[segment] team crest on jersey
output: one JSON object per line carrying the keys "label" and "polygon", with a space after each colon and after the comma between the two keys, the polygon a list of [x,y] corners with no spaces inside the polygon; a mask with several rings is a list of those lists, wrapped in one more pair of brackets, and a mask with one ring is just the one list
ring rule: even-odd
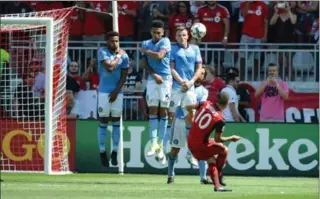
{"label": "team crest on jersey", "polygon": [[261,11],[262,7],[260,6],[259,5],[256,11],[256,15],[259,16],[263,13]]}
{"label": "team crest on jersey", "polygon": [[173,143],[177,145],[179,143],[178,139],[174,139],[173,142]]}
{"label": "team crest on jersey", "polygon": [[101,108],[100,106],[98,109],[98,112],[102,112],[103,110],[102,106]]}
{"label": "team crest on jersey", "polygon": [[190,19],[186,24],[186,28],[190,28],[192,25],[192,21]]}
{"label": "team crest on jersey", "polygon": [[173,107],[175,103],[173,102],[175,101],[170,101],[170,107]]}
{"label": "team crest on jersey", "polygon": [[220,22],[221,18],[220,19],[221,14],[222,13],[218,12],[217,11],[216,16],[214,19],[215,22],[218,23]]}

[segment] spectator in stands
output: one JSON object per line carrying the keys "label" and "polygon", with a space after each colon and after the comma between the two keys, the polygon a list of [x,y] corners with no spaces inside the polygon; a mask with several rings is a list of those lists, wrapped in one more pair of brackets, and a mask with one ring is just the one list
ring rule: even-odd
{"label": "spectator in stands", "polygon": [[227,73],[226,76],[226,83],[227,85],[221,91],[222,94],[224,92],[228,94],[229,98],[228,106],[227,107],[224,111],[223,109],[223,115],[226,121],[237,122],[246,122],[244,118],[240,115],[238,108],[239,102],[239,98],[236,90],[237,90],[240,79],[237,73],[231,72],[233,73]]}
{"label": "spectator in stands", "polygon": [[[245,85],[239,84],[236,90],[237,94],[237,95],[239,99],[238,111],[243,118],[247,121],[249,121],[249,116],[246,111],[245,108],[248,108],[249,105],[251,100],[250,101],[250,96],[248,88]],[[233,74],[239,75],[239,71],[238,68],[234,67],[228,67],[226,71],[226,77]]]}
{"label": "spectator in stands", "polygon": [[74,98],[74,95],[72,91],[68,90],[66,92],[66,100],[67,114],[67,118],[70,119],[75,119],[79,117],[79,105],[78,101]]}
{"label": "spectator in stands", "polygon": [[160,1],[156,2],[146,0],[148,1],[144,1],[139,10],[138,14],[139,40],[147,40],[151,38],[150,31],[152,23],[153,20],[160,19],[165,22],[165,27],[167,27],[167,22],[170,15],[169,8],[169,3],[164,1]]}
{"label": "spectator in stands", "polygon": [[69,64],[68,69],[68,75],[74,79],[79,85],[81,90],[86,90],[86,85],[84,80],[78,75],[79,73],[79,66],[77,62],[76,61],[73,61]]}
{"label": "spectator in stands", "polygon": [[[84,31],[83,40],[86,41],[105,41],[105,34],[107,31],[105,24],[104,17],[105,15],[100,14],[94,11],[103,12],[107,12],[107,8],[106,1],[85,1],[85,7],[88,8],[85,12],[84,17]],[[85,43],[84,42],[84,46],[95,46],[95,44]]]}
{"label": "spectator in stands", "polygon": [[[224,7],[218,4],[217,1],[206,1],[206,6],[199,9],[197,13],[197,20],[205,25],[207,29],[207,32],[205,36],[201,41],[206,42],[217,42],[222,44],[214,45],[208,45],[207,48],[221,48],[226,46],[228,42],[228,38],[230,26],[230,15],[228,10]],[[214,64],[220,68],[223,66],[224,54],[223,48],[222,50],[217,52],[213,51],[207,51],[208,55],[206,63],[211,64],[214,58]],[[213,58],[212,56],[213,53]]]}
{"label": "spectator in stands", "polygon": [[22,117],[24,116],[31,120],[43,120],[44,118],[45,107],[44,106],[44,101],[43,99],[36,96],[34,96],[34,94],[32,90],[32,86],[33,86],[35,81],[35,77],[33,73],[25,74],[22,79],[22,81],[17,88],[14,98],[15,102],[11,104],[16,104],[17,107],[16,107],[18,115],[15,116]]}
{"label": "spectator in stands", "polygon": [[[118,11],[119,15],[118,18],[118,22],[120,25],[119,27],[120,41],[129,41],[127,42],[133,41],[134,34],[135,30],[134,28],[135,22],[135,18],[137,15],[136,11],[138,6],[138,2],[132,1],[118,1]],[[108,7],[109,12],[112,12],[112,4],[109,4],[109,9]],[[126,45],[122,47],[129,46],[131,45]]]}
{"label": "spectator in stands", "polygon": [[80,91],[80,87],[76,80],[75,80],[71,77],[68,75],[67,74],[66,85],[66,90],[69,90],[73,92],[74,93],[76,93]]}
{"label": "spectator in stands", "polygon": [[56,9],[60,9],[64,8],[64,6],[62,2],[60,1],[41,1],[37,2],[33,2],[34,10],[37,12],[43,11],[47,11]]}
{"label": "spectator in stands", "polygon": [[267,80],[263,81],[260,85],[255,94],[256,97],[261,97],[261,101],[260,120],[262,122],[285,122],[284,111],[284,100],[288,99],[289,90],[286,82],[282,81],[278,76],[278,69],[277,65],[273,64],[269,64],[268,69],[268,76]]}
{"label": "spectator in stands", "polygon": [[[124,91],[126,96],[134,96],[142,94],[143,89],[142,85],[142,81],[141,77],[136,71],[134,66],[134,61],[130,58],[128,73],[125,84],[124,85]],[[124,107],[126,110],[127,115],[126,113],[127,118],[125,119],[139,119],[137,118],[130,118],[131,115],[136,117],[139,105],[139,100],[130,98],[131,99],[125,99],[124,103]]]}
{"label": "spectator in stands", "polygon": [[[266,4],[262,1],[245,1],[247,2],[242,2],[240,6],[241,14],[244,18],[244,21],[242,27],[242,34],[240,43],[249,44],[260,44],[267,41],[268,29],[269,24],[268,23],[268,8]],[[240,61],[240,75],[243,80],[245,73],[245,62],[248,57],[245,59],[242,53]],[[254,61],[254,68],[253,72],[257,73],[259,65],[257,58]],[[247,46],[252,49],[261,48],[260,45]],[[241,44],[241,48],[246,48],[246,46],[242,45]],[[251,56],[251,53],[248,55]]]}
{"label": "spectator in stands", "polygon": [[42,65],[40,61],[36,59],[32,59],[29,65],[30,71],[32,71],[34,73],[35,77],[35,79],[33,87],[32,86],[33,94],[34,96],[44,98],[45,90],[45,66]]}
{"label": "spectator in stands", "polygon": [[179,27],[186,27],[189,31],[193,23],[193,16],[190,11],[190,6],[189,2],[185,1],[179,1],[178,4],[176,12],[176,14],[169,17],[168,28],[166,31],[166,35],[171,41],[175,41],[176,28]]}
{"label": "spectator in stands", "polygon": [[[269,37],[271,42],[274,43],[292,43],[295,26],[297,20],[297,16],[294,11],[296,7],[296,2],[290,1],[292,2],[276,2],[273,6],[273,14],[270,20],[270,26]],[[284,46],[279,47],[283,49]]]}
{"label": "spectator in stands", "polygon": [[203,7],[205,6],[204,1],[190,1],[190,10],[194,17],[197,17],[198,10]]}
{"label": "spectator in stands", "polygon": [[83,73],[82,78],[84,81],[88,81],[90,84],[89,89],[92,90],[97,90],[99,85],[99,79],[100,77],[98,73],[97,66],[97,62],[95,58],[88,58],[87,60],[87,64],[88,66],[85,72]]}
{"label": "spectator in stands", "polygon": [[[69,40],[80,41],[81,41],[84,33],[84,21],[85,11],[82,9],[76,9],[71,13],[70,17],[72,21],[71,26],[69,32]],[[80,7],[85,7],[85,5],[83,1],[76,1],[78,2],[73,2],[74,5]]]}
{"label": "spectator in stands", "polygon": [[298,19],[297,24],[296,33],[298,36],[298,42],[302,43],[304,42],[311,43],[312,39],[312,35],[311,31],[312,27],[312,24],[317,17],[318,15],[319,6],[319,2],[317,1],[298,1],[296,10]]}
{"label": "spectator in stands", "polygon": [[4,8],[4,12],[0,14],[9,14],[24,13],[31,12],[32,10],[28,5],[23,2],[18,1],[15,1],[11,2],[7,2],[7,3]]}
{"label": "spectator in stands", "polygon": [[204,82],[202,82],[203,86],[207,89],[209,94],[208,97],[208,101],[211,101],[214,105],[215,103],[216,97],[218,93],[225,85],[225,84],[222,79],[216,76],[216,72],[214,67],[213,66],[205,67],[203,64],[203,68],[204,66],[206,70],[206,77]]}

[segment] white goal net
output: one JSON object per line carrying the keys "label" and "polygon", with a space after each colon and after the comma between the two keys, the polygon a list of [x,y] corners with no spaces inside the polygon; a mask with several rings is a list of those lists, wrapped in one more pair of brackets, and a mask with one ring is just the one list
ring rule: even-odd
{"label": "white goal net", "polygon": [[65,105],[66,104],[65,95],[67,68],[67,49],[69,22],[69,15],[73,10],[73,8],[66,9],[9,15],[2,15],[0,19],[0,103],[1,171],[29,171],[33,172],[44,171],[49,174],[58,173],[64,173],[69,171],[68,154],[70,148],[70,144],[67,134],[66,112]]}

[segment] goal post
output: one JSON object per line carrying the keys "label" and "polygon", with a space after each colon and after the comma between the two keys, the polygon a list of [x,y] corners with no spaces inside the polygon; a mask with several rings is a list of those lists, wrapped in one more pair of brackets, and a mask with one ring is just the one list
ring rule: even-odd
{"label": "goal post", "polygon": [[[3,141],[4,145],[1,151],[1,171],[18,172],[43,172],[48,175],[59,174],[66,174],[70,173],[68,158],[69,142],[67,135],[66,122],[66,100],[65,98],[67,66],[67,48],[69,15],[73,8],[48,11],[36,13],[27,13],[12,15],[2,15],[0,19],[1,48],[6,48],[10,55],[10,62],[6,70],[0,71],[0,100],[5,103],[0,104],[0,132],[2,140],[7,139],[9,133],[11,133],[10,140]],[[40,80],[41,75],[43,75],[43,90],[35,91],[35,83],[32,87],[26,83],[32,75],[36,83],[38,76]],[[40,64],[36,66],[30,64],[34,59]],[[25,102],[29,102],[26,107]],[[25,54],[27,50],[29,54]]]}

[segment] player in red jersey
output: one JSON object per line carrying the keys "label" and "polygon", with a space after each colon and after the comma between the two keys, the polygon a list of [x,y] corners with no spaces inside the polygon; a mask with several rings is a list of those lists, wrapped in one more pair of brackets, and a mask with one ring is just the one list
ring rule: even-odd
{"label": "player in red jersey", "polygon": [[[195,115],[193,123],[188,136],[188,145],[189,149],[194,157],[199,160],[206,160],[209,166],[208,171],[212,180],[214,183],[214,191],[223,192],[231,190],[221,186],[223,184],[222,179],[222,169],[226,162],[228,153],[228,148],[221,143],[229,141],[237,142],[242,137],[234,135],[229,137],[223,137],[222,134],[224,129],[225,123],[224,119],[221,112],[227,107],[229,98],[228,94],[224,93],[219,93],[216,100],[216,104],[211,103],[210,101],[206,101],[202,103],[187,107],[188,108],[194,108],[198,109]],[[211,133],[215,130],[215,139],[210,138]],[[214,155],[217,155],[217,158],[215,159]]]}

